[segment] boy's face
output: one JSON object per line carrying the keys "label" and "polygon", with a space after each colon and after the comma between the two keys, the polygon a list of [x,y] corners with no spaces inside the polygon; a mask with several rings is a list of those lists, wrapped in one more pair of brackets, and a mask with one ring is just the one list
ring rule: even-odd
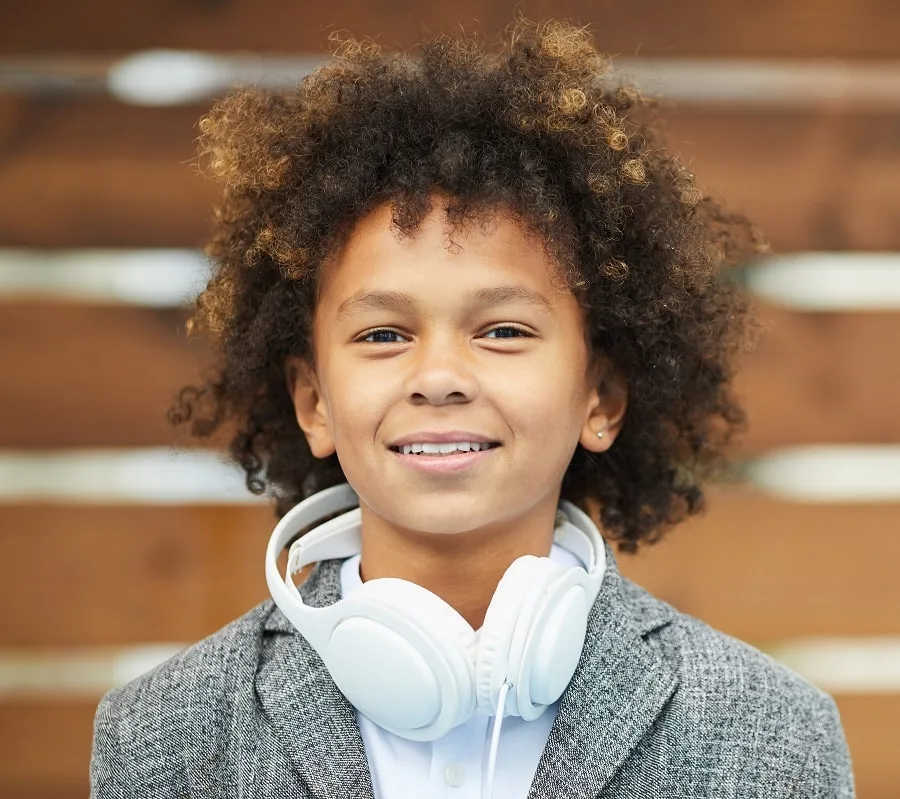
{"label": "boy's face", "polygon": [[[598,396],[596,369],[591,377],[581,312],[577,299],[555,279],[556,268],[541,245],[510,217],[501,214],[448,235],[443,206],[438,201],[412,238],[401,238],[392,230],[389,206],[379,207],[358,224],[324,275],[314,321],[315,371],[295,359],[288,363],[289,383],[300,423],[317,458],[336,452],[347,479],[360,497],[364,523],[423,533],[454,534],[553,516],[565,470],[578,443],[598,453],[615,438],[625,402]],[[476,443],[490,448],[449,454],[405,454],[403,444]]]}

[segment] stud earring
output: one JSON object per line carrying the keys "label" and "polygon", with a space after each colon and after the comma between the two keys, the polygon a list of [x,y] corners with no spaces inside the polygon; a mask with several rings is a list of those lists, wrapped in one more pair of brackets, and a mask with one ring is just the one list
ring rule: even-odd
{"label": "stud earring", "polygon": [[598,439],[602,439],[604,437],[605,433],[606,432],[601,430],[596,433]]}

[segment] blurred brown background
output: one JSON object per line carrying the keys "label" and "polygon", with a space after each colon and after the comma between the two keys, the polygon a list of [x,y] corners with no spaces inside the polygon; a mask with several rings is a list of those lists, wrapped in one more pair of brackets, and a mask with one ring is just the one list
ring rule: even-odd
{"label": "blurred brown background", "polygon": [[[192,169],[196,122],[220,87],[147,105],[121,85],[123,58],[159,48],[241,55],[233,69],[299,77],[302,64],[324,59],[328,33],[337,28],[375,37],[388,47],[411,45],[425,33],[464,27],[494,34],[511,20],[515,7],[532,18],[560,17],[590,24],[599,47],[621,57],[626,71],[679,101],[666,112],[671,144],[692,166],[704,187],[751,215],[785,259],[770,266],[785,275],[804,253],[812,266],[832,262],[854,286],[882,282],[883,303],[806,306],[765,295],[762,312],[772,331],[748,362],[740,386],[754,425],[740,456],[753,462],[754,483],[714,491],[709,514],[637,559],[620,557],[624,570],[671,603],[767,650],[836,695],[851,746],[861,799],[900,797],[900,502],[895,444],[900,444],[900,311],[890,298],[900,272],[900,4],[893,0],[788,0],[779,3],[562,0],[555,2],[491,2],[194,0],[175,3],[61,2],[5,3],[0,8],[0,604],[0,796],[14,799],[86,796],[92,714],[102,691],[162,658],[169,649],[205,636],[267,596],[261,559],[273,518],[268,507],[162,475],[167,459],[152,461],[119,491],[131,449],[173,445],[163,414],[176,388],[193,379],[201,351],[186,341],[178,302],[112,292],[116,268],[132,250],[151,248],[158,258],[143,269],[148,296],[166,292],[165,248],[197,248],[203,243],[215,190]],[[816,450],[806,461],[777,460],[807,445],[869,445],[871,449]],[[177,95],[184,71],[155,71]],[[84,264],[106,266],[88,281]],[[159,475],[160,490],[142,492]]]}

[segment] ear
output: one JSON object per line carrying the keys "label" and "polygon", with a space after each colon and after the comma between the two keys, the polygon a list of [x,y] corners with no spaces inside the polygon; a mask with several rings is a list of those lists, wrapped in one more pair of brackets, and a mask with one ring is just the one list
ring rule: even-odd
{"label": "ear", "polygon": [[591,382],[592,386],[588,394],[585,420],[579,440],[580,444],[589,451],[598,453],[608,450],[612,445],[621,429],[627,406],[627,388],[624,381],[608,361],[603,361],[594,368]]}
{"label": "ear", "polygon": [[303,359],[297,356],[292,356],[287,359],[285,366],[287,387],[293,403],[298,424],[304,433],[312,453],[316,458],[325,458],[335,453],[335,449],[327,406],[322,396],[314,369]]}

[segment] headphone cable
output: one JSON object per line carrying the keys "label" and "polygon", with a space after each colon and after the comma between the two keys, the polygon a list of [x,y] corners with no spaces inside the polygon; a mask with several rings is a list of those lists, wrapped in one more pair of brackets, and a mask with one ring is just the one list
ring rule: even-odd
{"label": "headphone cable", "polygon": [[482,799],[493,799],[495,773],[501,727],[505,712],[506,701],[511,685],[505,681],[500,687],[496,712],[492,720],[490,728],[490,741],[487,766],[482,783]]}

